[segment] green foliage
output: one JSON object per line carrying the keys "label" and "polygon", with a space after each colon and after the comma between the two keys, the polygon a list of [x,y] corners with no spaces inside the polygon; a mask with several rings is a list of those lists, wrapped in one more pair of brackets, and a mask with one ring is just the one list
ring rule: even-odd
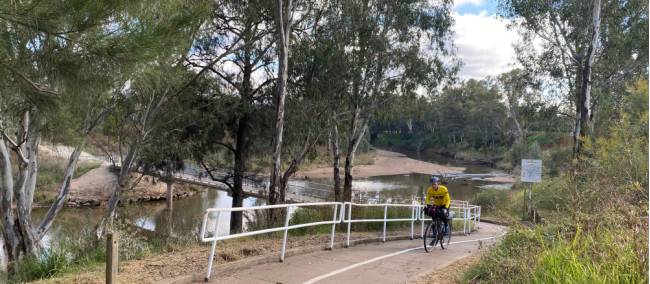
{"label": "green foliage", "polygon": [[502,208],[505,208],[509,201],[508,192],[504,190],[494,189],[486,189],[488,190],[483,190],[475,195],[473,203],[482,207],[483,212],[495,211]]}

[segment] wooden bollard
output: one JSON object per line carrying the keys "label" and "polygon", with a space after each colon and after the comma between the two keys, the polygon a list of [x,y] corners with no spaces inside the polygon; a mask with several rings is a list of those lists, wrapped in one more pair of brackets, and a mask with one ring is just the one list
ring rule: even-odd
{"label": "wooden bollard", "polygon": [[119,253],[118,248],[118,244],[119,234],[116,232],[110,232],[107,234],[106,251],[106,284],[112,284],[117,283],[118,263]]}

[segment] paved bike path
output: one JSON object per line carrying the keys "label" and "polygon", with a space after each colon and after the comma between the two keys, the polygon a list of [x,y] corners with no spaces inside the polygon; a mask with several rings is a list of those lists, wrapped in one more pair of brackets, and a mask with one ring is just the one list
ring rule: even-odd
{"label": "paved bike path", "polygon": [[384,283],[402,283],[416,280],[421,276],[446,266],[462,258],[470,255],[496,242],[496,237],[504,235],[506,228],[498,225],[481,223],[478,231],[466,236],[453,236],[449,247],[442,251],[438,245],[431,253],[426,253],[423,248],[421,239],[375,243],[328,251],[324,251],[289,257],[282,263],[268,263],[234,271],[221,271],[217,265],[210,283],[371,283],[375,284]]}

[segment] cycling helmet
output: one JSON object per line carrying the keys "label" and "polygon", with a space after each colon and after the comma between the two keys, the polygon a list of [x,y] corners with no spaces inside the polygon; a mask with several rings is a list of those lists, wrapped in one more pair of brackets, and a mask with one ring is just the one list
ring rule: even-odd
{"label": "cycling helmet", "polygon": [[430,183],[438,182],[438,183],[440,182],[440,178],[434,175],[433,174],[430,178]]}

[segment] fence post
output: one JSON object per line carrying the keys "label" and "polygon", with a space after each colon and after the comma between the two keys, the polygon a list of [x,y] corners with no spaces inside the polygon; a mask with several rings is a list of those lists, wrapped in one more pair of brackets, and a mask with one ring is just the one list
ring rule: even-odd
{"label": "fence post", "polygon": [[348,216],[347,221],[348,222],[347,227],[347,232],[346,247],[349,247],[350,245],[350,241],[351,223],[351,219],[352,203],[344,203],[344,207],[346,205],[348,206],[347,213]]}
{"label": "fence post", "polygon": [[386,240],[386,234],[387,216],[387,210],[388,206],[389,205],[385,204],[384,209],[384,215],[383,230],[383,234],[382,241],[385,242]]}
{"label": "fence post", "polygon": [[330,250],[334,250],[333,249],[335,234],[336,219],[338,211],[338,204],[334,204],[334,210],[332,222],[332,228],[330,244]]}
{"label": "fence post", "polygon": [[216,238],[218,237],[218,228],[220,220],[221,211],[218,211],[217,214],[216,219],[214,223],[215,224],[214,235],[213,237],[215,238],[213,242],[211,247],[211,251],[208,262],[208,268],[206,276],[204,280],[207,282],[210,279],[211,273],[214,257],[214,255],[216,251],[216,246],[217,242]]}
{"label": "fence post", "polygon": [[119,252],[118,248],[119,232],[107,232],[106,249],[106,283],[109,284],[117,283],[118,263]]}
{"label": "fence post", "polygon": [[284,233],[282,245],[280,260],[280,262],[283,262],[284,260],[286,248],[286,245],[288,233],[289,218],[290,208],[293,206],[288,206],[287,205],[285,214]]}

